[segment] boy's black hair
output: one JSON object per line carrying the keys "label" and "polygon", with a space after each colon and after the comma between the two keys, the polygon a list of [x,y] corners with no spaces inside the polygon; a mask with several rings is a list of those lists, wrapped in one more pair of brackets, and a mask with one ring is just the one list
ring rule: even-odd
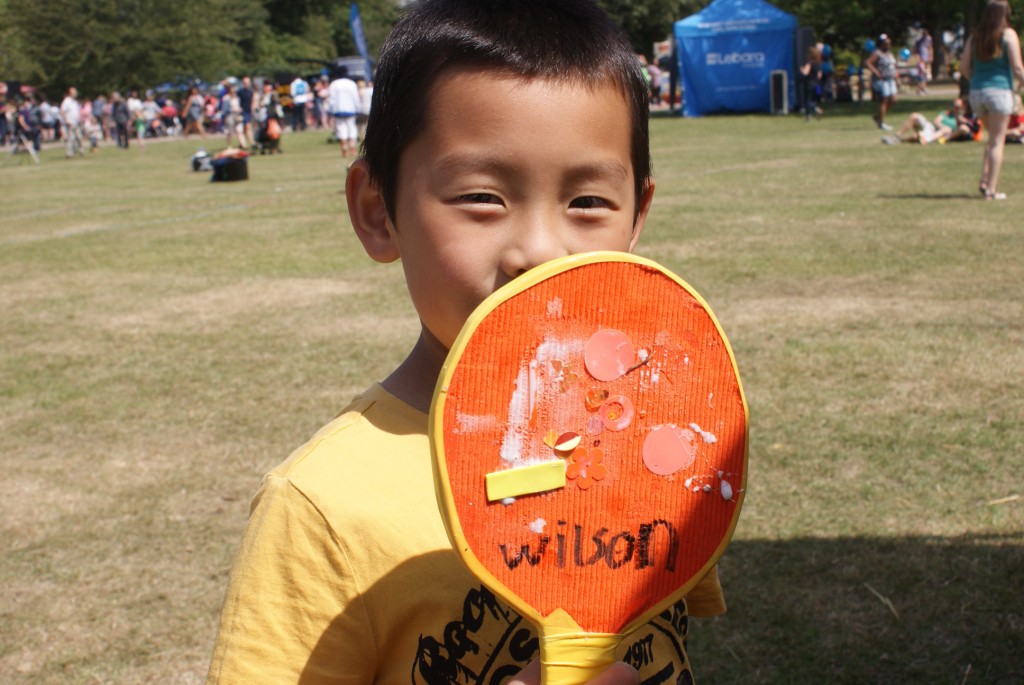
{"label": "boy's black hair", "polygon": [[588,86],[611,85],[620,89],[631,111],[631,158],[635,177],[636,213],[651,175],[648,122],[649,111],[648,92],[635,51],[619,27],[590,0],[421,0],[410,6],[386,39],[377,66],[371,108],[362,150],[368,164],[370,177],[382,196],[389,215],[394,219],[398,167],[401,154],[426,125],[430,91],[442,73],[453,67],[468,66],[492,69],[522,78],[540,78]]}

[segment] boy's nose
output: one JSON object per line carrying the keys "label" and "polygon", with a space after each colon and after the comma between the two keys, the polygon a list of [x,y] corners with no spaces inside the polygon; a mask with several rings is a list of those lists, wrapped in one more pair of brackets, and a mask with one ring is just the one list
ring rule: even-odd
{"label": "boy's nose", "polygon": [[514,278],[538,265],[556,258],[567,255],[571,252],[562,238],[562,230],[555,218],[532,213],[516,227],[512,238],[506,248],[502,260],[502,269],[510,278]]}

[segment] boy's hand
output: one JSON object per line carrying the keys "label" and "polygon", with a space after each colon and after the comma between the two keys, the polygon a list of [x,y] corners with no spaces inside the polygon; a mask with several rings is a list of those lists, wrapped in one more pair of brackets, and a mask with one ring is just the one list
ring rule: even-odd
{"label": "boy's hand", "polygon": [[[639,685],[640,681],[639,674],[634,668],[622,662],[618,662],[612,665],[593,680],[589,681],[589,685]],[[511,680],[508,685],[540,685],[541,681],[539,660],[534,660]]]}

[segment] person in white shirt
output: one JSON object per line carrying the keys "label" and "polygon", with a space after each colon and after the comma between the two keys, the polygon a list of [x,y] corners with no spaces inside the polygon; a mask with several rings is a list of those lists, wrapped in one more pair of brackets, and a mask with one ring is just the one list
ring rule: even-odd
{"label": "person in white shirt", "polygon": [[72,86],[68,90],[60,106],[60,114],[64,129],[66,156],[70,158],[76,155],[82,155],[81,118],[81,106],[77,99],[78,93],[77,89]]}
{"label": "person in white shirt", "polygon": [[306,108],[311,96],[309,83],[297,75],[290,85],[290,94],[292,101],[292,131],[306,130]]}
{"label": "person in white shirt", "polygon": [[373,82],[360,79],[357,83],[360,96],[360,109],[356,117],[359,139],[363,140],[370,115],[373,92]]}
{"label": "person in white shirt", "polygon": [[340,145],[342,156],[347,157],[350,153],[353,157],[357,156],[357,146],[358,134],[356,122],[356,116],[361,107],[360,95],[356,83],[348,77],[346,67],[339,67],[334,73],[334,77],[328,88],[328,106],[334,121],[335,136]]}

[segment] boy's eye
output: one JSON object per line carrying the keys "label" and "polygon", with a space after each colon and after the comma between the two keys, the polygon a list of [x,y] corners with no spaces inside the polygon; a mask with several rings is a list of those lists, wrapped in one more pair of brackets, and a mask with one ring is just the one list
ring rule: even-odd
{"label": "boy's eye", "polygon": [[501,203],[497,196],[489,193],[470,193],[459,197],[459,201],[477,204],[488,204]]}
{"label": "boy's eye", "polygon": [[570,203],[570,208],[579,209],[598,209],[607,208],[611,206],[608,201],[598,197],[590,196],[585,196],[583,197],[575,198]]}

